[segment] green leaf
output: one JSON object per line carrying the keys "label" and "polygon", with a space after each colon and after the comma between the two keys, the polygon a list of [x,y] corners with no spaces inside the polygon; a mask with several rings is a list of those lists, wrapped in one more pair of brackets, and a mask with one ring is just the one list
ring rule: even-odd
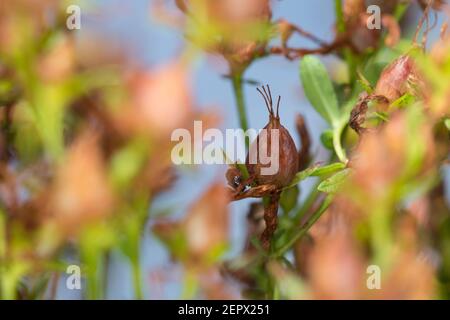
{"label": "green leaf", "polygon": [[448,118],[444,120],[444,123],[448,130],[450,130],[450,118]]}
{"label": "green leaf", "polygon": [[287,189],[297,185],[298,183],[307,178],[312,176],[317,177],[322,177],[341,170],[345,168],[347,166],[343,163],[339,162],[335,163],[334,163],[324,166],[316,165],[312,167],[306,169],[297,173],[290,185],[284,188]]}
{"label": "green leaf", "polygon": [[341,170],[345,169],[346,165],[340,162],[336,162],[325,166],[319,167],[318,167],[312,172],[311,176],[323,177],[323,176],[331,174]]}
{"label": "green leaf", "polygon": [[296,187],[289,188],[282,191],[280,200],[280,204],[282,208],[284,213],[287,214],[296,206],[299,194],[299,190],[298,186],[294,186]]}
{"label": "green leaf", "polygon": [[338,122],[339,118],[339,114],[338,101],[331,81],[325,67],[317,57],[309,55],[303,58],[300,63],[300,76],[306,96],[312,105],[321,116],[330,124]]}
{"label": "green leaf", "polygon": [[298,172],[292,181],[285,189],[287,189],[295,186],[300,182],[311,176],[311,175],[314,171],[317,168],[315,167],[311,167],[299,172]]}
{"label": "green leaf", "polygon": [[413,104],[416,100],[415,96],[409,93],[407,93],[405,94],[396,100],[392,102],[389,108],[392,109],[399,109],[407,106]]}
{"label": "green leaf", "polygon": [[330,150],[333,150],[333,130],[329,129],[327,129],[321,134],[320,139],[324,147],[325,147]]}
{"label": "green leaf", "polygon": [[319,184],[318,189],[319,191],[327,193],[336,193],[341,186],[345,181],[350,172],[350,169],[344,169]]}
{"label": "green leaf", "polygon": [[358,82],[364,89],[368,94],[371,94],[374,90],[371,84],[362,73],[358,70],[357,69]]}
{"label": "green leaf", "polygon": [[389,121],[389,118],[387,113],[383,112],[379,111],[381,112],[374,112],[373,116],[377,119],[383,122],[385,122]]}
{"label": "green leaf", "polygon": [[148,146],[140,140],[135,140],[137,141],[133,141],[115,153],[112,158],[110,165],[110,173],[111,181],[116,188],[120,189],[125,189],[132,180],[138,173],[147,158]]}

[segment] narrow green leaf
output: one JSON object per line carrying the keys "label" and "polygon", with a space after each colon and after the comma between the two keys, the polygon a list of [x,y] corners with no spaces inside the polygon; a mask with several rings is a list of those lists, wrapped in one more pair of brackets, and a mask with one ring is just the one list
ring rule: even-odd
{"label": "narrow green leaf", "polygon": [[328,165],[316,168],[312,173],[311,176],[315,176],[320,177],[331,174],[344,169],[346,166],[345,164],[340,162],[336,162]]}
{"label": "narrow green leaf", "polygon": [[367,93],[367,94],[371,94],[374,90],[371,84],[367,79],[361,72],[360,70],[357,70],[358,82],[364,89]]}
{"label": "narrow green leaf", "polygon": [[305,94],[312,105],[321,116],[330,124],[336,123],[339,119],[338,101],[331,81],[325,67],[317,57],[313,56],[305,56],[300,63],[300,75]]}
{"label": "narrow green leaf", "polygon": [[297,185],[300,182],[311,176],[311,175],[317,167],[316,165],[315,167],[311,167],[297,173],[293,180],[292,180],[291,184],[284,188],[285,189],[287,189]]}
{"label": "narrow green leaf", "polygon": [[347,166],[343,163],[339,162],[335,163],[333,163],[325,166],[315,165],[300,172],[296,174],[296,175],[290,185],[284,188],[287,189],[297,185],[298,183],[307,178],[312,176],[317,177],[322,177],[341,170],[345,168]]}
{"label": "narrow green leaf", "polygon": [[392,102],[389,108],[392,109],[399,109],[407,106],[413,104],[416,100],[415,96],[411,95],[413,94],[406,93],[396,100]]}
{"label": "narrow green leaf", "polygon": [[322,192],[329,193],[336,193],[340,187],[345,181],[350,172],[350,169],[345,169],[341,171],[340,171],[334,175],[320,183],[318,187],[318,190]]}

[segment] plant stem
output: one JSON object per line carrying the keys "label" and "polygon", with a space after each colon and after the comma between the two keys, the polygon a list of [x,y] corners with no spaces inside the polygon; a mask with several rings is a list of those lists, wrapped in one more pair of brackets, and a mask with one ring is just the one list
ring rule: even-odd
{"label": "plant stem", "polygon": [[404,15],[406,12],[410,4],[411,3],[399,3],[396,8],[394,12],[394,16],[397,21],[401,20]]}
{"label": "plant stem", "polygon": [[145,219],[142,215],[140,210],[139,212],[141,215],[137,217],[136,223],[133,227],[129,235],[132,241],[131,245],[130,260],[131,264],[133,281],[134,293],[135,299],[139,300],[143,300],[142,285],[142,271],[140,262],[141,246],[141,226],[145,224]]}
{"label": "plant stem", "polygon": [[335,8],[337,23],[337,29],[340,34],[344,33],[346,28],[345,25],[343,12],[342,5],[342,0],[335,0]]}
{"label": "plant stem", "polygon": [[282,256],[285,253],[301,238],[304,236],[311,227],[321,216],[329,206],[331,204],[333,197],[330,193],[325,199],[320,207],[310,218],[303,226],[298,229],[290,240],[280,248],[276,251],[275,256],[278,257]]}
{"label": "plant stem", "polygon": [[50,296],[49,300],[56,300],[57,293],[60,276],[59,272],[54,272],[52,275],[51,279]]}
{"label": "plant stem", "polygon": [[[348,47],[344,47],[343,51],[343,55],[347,63],[350,77],[349,81],[351,85],[355,82],[356,78],[355,73],[356,75],[357,62],[353,53]],[[338,34],[342,35],[347,32],[346,24],[345,24],[342,0],[335,0],[335,5],[336,21]]]}
{"label": "plant stem", "polygon": [[142,275],[140,263],[139,254],[133,259],[132,263],[132,267],[133,279],[135,298],[138,300],[142,300],[143,298],[141,281]]}
{"label": "plant stem", "polygon": [[321,181],[319,181],[313,186],[303,204],[297,212],[294,217],[294,221],[299,223],[301,219],[304,215],[310,208],[314,202],[319,192],[317,188]]}
{"label": "plant stem", "polygon": [[279,300],[280,298],[280,292],[279,292],[276,280],[272,275],[271,277],[270,275],[268,284],[270,295],[269,295],[271,300]]}
{"label": "plant stem", "polygon": [[[232,79],[233,89],[235,97],[238,114],[240,123],[240,127],[245,131],[249,130],[248,129],[248,123],[246,113],[245,101],[244,99],[243,90],[242,73],[236,73],[231,76]],[[247,148],[249,143],[247,139],[246,138],[245,143],[246,141],[246,146]]]}
{"label": "plant stem", "polygon": [[185,269],[185,273],[183,282],[183,286],[182,290],[181,297],[182,300],[186,300],[193,299],[195,296],[197,292],[198,288],[198,281],[196,277],[192,271],[190,270]]}
{"label": "plant stem", "polygon": [[374,251],[374,262],[383,269],[387,268],[390,260],[389,258],[391,253],[392,244],[391,231],[390,229],[391,221],[389,206],[385,205],[386,201],[380,201],[380,205],[373,209],[369,217],[369,223],[371,239],[371,243]]}
{"label": "plant stem", "polygon": [[104,253],[103,262],[103,277],[102,282],[104,295],[105,299],[107,297],[109,278],[109,270],[111,259],[111,253],[109,250]]}
{"label": "plant stem", "polygon": [[144,298],[143,291],[142,282],[141,253],[142,230],[145,225],[147,220],[150,219],[150,212],[148,209],[152,202],[152,196],[142,195],[136,198],[135,208],[137,213],[136,220],[133,220],[129,231],[129,235],[131,242],[132,240],[131,247],[130,258],[131,262],[133,281],[134,287],[135,299],[141,300]]}
{"label": "plant stem", "polygon": [[87,282],[87,295],[88,299],[93,300],[98,300],[102,299],[102,295],[101,275],[100,277],[102,266],[100,261],[101,257],[101,253],[96,253],[98,254],[86,255],[87,257],[83,259],[88,267]]}
{"label": "plant stem", "polygon": [[346,164],[348,161],[345,151],[342,146],[341,139],[342,132],[345,126],[346,125],[340,125],[338,129],[333,129],[333,146],[337,156],[342,163]]}

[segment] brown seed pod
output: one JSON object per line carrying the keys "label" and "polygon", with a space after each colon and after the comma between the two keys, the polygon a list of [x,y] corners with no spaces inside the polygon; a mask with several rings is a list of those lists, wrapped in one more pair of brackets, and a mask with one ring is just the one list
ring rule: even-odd
{"label": "brown seed pod", "polygon": [[[280,96],[278,97],[276,113],[274,111],[272,98],[269,86],[267,84],[267,90],[263,86],[262,91],[258,88],[258,90],[265,100],[267,108],[269,112],[269,122],[263,129],[251,146],[246,161],[246,166],[251,178],[256,182],[259,188],[270,187],[273,191],[266,191],[265,195],[269,197],[269,201],[264,208],[264,219],[266,227],[260,237],[263,248],[269,250],[272,237],[277,228],[278,220],[277,215],[281,189],[290,183],[298,171],[298,153],[294,141],[286,128],[281,125],[279,115]],[[274,168],[275,165],[277,171],[273,174],[265,174],[263,170],[269,167]],[[266,164],[261,161],[261,155],[266,155],[270,158],[270,162]],[[257,159],[257,163],[252,163],[250,159]],[[278,144],[273,150],[274,143]]]}
{"label": "brown seed pod", "polygon": [[[269,112],[269,121],[257,138],[250,147],[249,153],[246,160],[246,166],[250,175],[258,185],[270,185],[274,186],[278,189],[285,187],[291,182],[298,170],[298,153],[294,141],[286,128],[280,124],[279,112],[280,96],[278,98],[276,114],[274,111],[272,98],[269,86],[267,86],[267,90],[263,86],[262,91],[258,88],[258,90],[265,100],[266,106]],[[262,169],[271,167],[275,164],[271,162],[263,164],[261,160],[261,153],[278,162],[278,169],[276,173],[268,175],[264,174]],[[272,141],[276,134],[272,135],[272,130],[278,130],[278,141]],[[278,148],[272,149],[272,143],[278,143]],[[250,163],[252,159],[257,159],[257,163]],[[271,154],[273,150],[276,154]]]}
{"label": "brown seed pod", "polygon": [[[272,98],[269,86],[262,87],[262,90],[258,89],[265,101],[269,114],[269,122],[263,129],[251,146],[246,161],[246,167],[250,177],[246,180],[242,181],[240,173],[235,167],[230,167],[226,174],[229,185],[236,191],[232,197],[233,201],[251,197],[267,197],[268,201],[264,207],[264,214],[265,228],[260,236],[262,245],[264,249],[269,250],[272,237],[277,227],[277,215],[280,196],[283,187],[287,186],[291,182],[298,171],[299,163],[299,154],[296,148],[293,140],[287,129],[280,124],[279,111],[280,97],[278,97],[276,113],[274,111]],[[256,183],[256,187],[251,185]]]}
{"label": "brown seed pod", "polygon": [[390,104],[404,95],[408,93],[420,99],[426,99],[426,84],[418,70],[413,59],[408,55],[402,55],[386,67],[381,74],[373,93],[370,95],[364,92],[361,96],[357,104],[351,112],[350,125],[356,132],[360,133],[364,130],[363,125],[368,108],[369,101],[377,101],[376,107],[377,111],[387,112]]}
{"label": "brown seed pod", "polygon": [[419,78],[413,59],[407,55],[402,55],[384,69],[377,83],[374,94],[386,97],[391,102],[392,102],[409,92],[410,94],[414,90],[413,86],[419,82]]}

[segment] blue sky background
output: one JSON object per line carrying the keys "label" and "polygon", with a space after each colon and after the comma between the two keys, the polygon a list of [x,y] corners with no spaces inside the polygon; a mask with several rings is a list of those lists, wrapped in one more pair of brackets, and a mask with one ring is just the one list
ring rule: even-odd
{"label": "blue sky background", "polygon": [[[152,18],[149,0],[96,0],[98,14],[85,16],[82,8],[82,27],[80,35],[94,31],[128,51],[135,62],[149,68],[173,59],[182,51],[184,42],[182,34],[178,30],[159,24]],[[303,96],[298,74],[298,62],[290,62],[280,57],[269,57],[254,63],[245,74],[247,78],[270,84],[273,94],[282,96],[282,104],[280,111],[282,123],[291,132],[296,132],[294,126],[294,118],[297,113],[302,113],[306,118],[313,140],[313,152],[317,155],[317,159],[323,159],[326,154],[320,146],[318,138],[326,126],[324,122],[315,112]],[[216,106],[223,118],[222,129],[238,127],[238,121],[230,81],[221,77],[225,70],[204,55],[193,65],[191,82],[197,105],[205,107]],[[142,248],[142,264],[146,298],[171,298],[176,299],[180,297],[180,287],[181,271],[175,267],[167,267],[169,263],[168,255],[155,238],[146,232]],[[292,0],[274,0],[273,5],[273,20],[281,17],[299,25],[325,40],[332,40],[334,19],[333,0],[306,1]],[[201,166],[192,172],[184,172],[173,190],[161,196],[153,205],[155,211],[170,208],[174,210],[175,215],[181,215],[188,204],[198,197],[212,181],[223,178],[224,166]],[[106,297],[117,299],[128,299],[133,298],[132,280],[129,265],[119,253],[114,253],[110,269],[110,283]],[[228,256],[236,255],[242,248],[248,201],[231,204],[231,247]],[[244,90],[250,127],[261,128],[267,123],[267,115],[261,98],[254,87],[247,85]],[[161,287],[156,279],[155,271],[172,268],[175,275],[169,285]],[[60,281],[59,298],[79,298],[79,292],[66,290],[64,281]],[[312,44],[306,40],[297,38],[292,43],[297,45],[308,46]],[[314,182],[309,180],[303,187],[304,191]],[[330,66],[332,61],[328,58],[323,61]],[[298,146],[297,136],[293,135],[295,140]]]}

